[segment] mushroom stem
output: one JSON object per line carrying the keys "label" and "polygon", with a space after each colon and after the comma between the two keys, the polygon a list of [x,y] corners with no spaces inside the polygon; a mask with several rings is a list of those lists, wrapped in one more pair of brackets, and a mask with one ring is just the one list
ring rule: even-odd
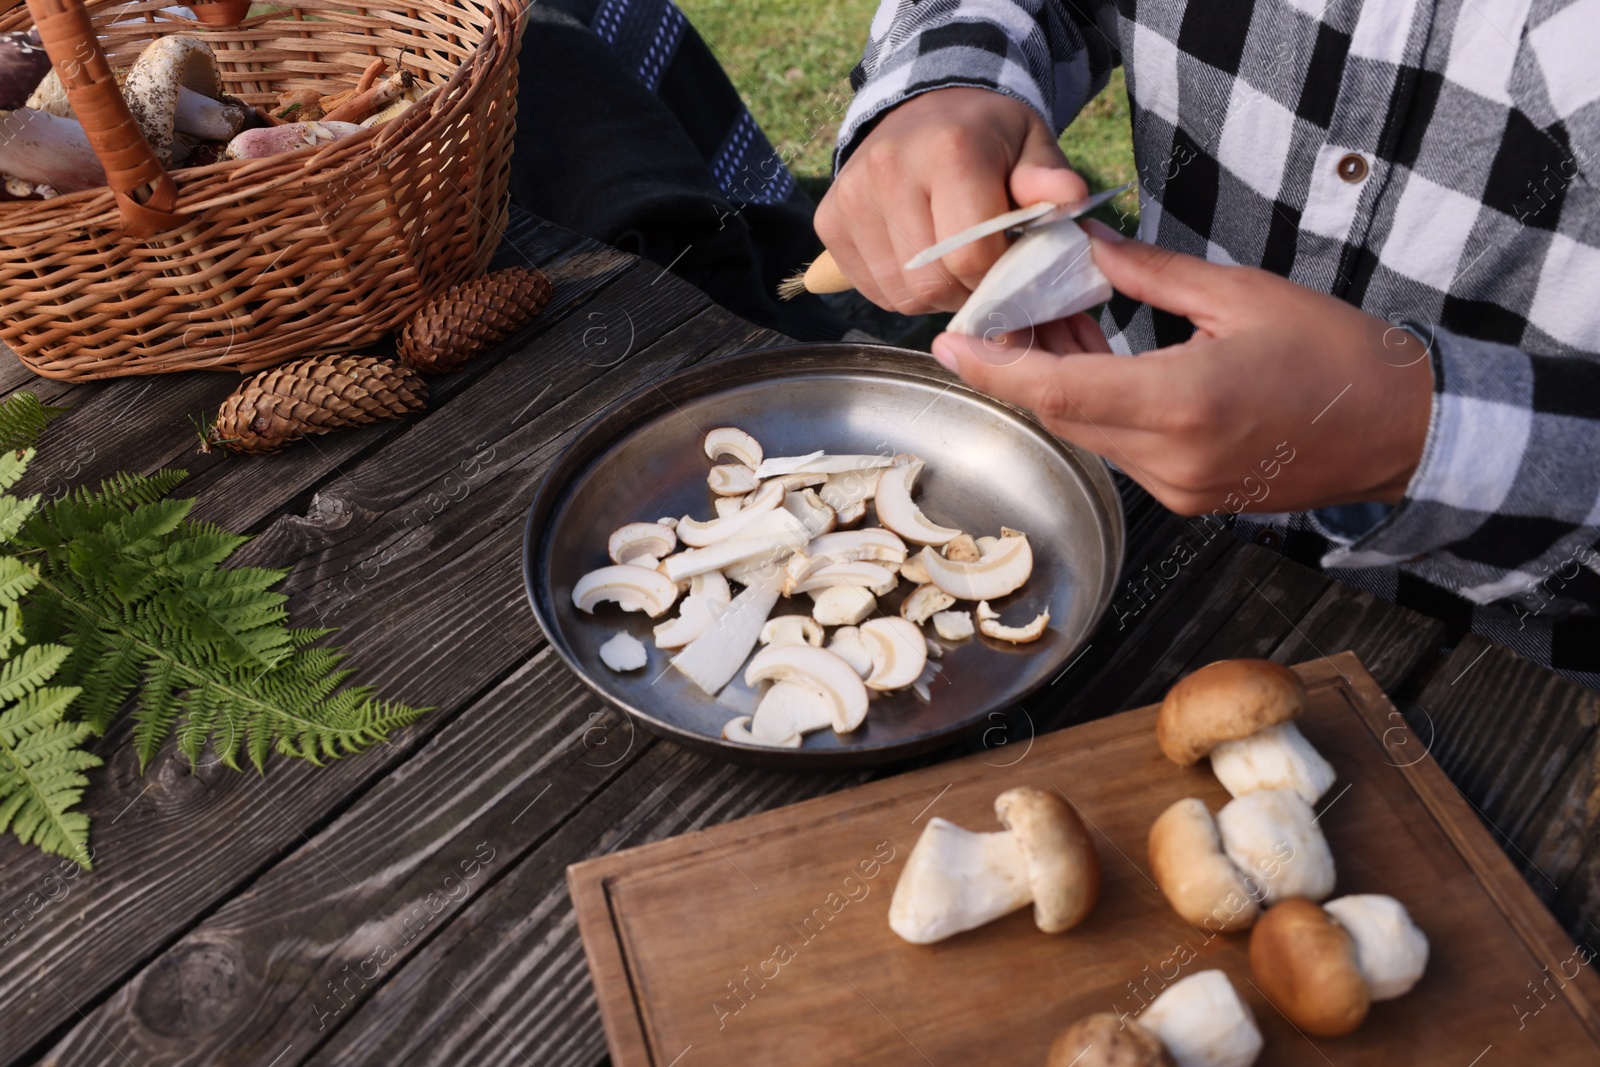
{"label": "mushroom stem", "polygon": [[208,140],[229,140],[243,128],[247,112],[244,105],[233,104],[208,97],[187,87],[179,87],[174,115],[174,127],[176,131]]}
{"label": "mushroom stem", "polygon": [[410,72],[401,70],[349,96],[323,116],[328,120],[358,123],[400,97],[412,84],[414,79]]}
{"label": "mushroom stem", "polygon": [[890,925],[896,934],[913,944],[927,944],[982,925],[1027,905],[1032,899],[1025,859],[1013,832],[970,832],[941,818],[933,816],[915,845],[895,890],[890,909]]}
{"label": "mushroom stem", "polygon": [[1331,765],[1304,736],[1292,720],[1257,731],[1242,739],[1220,742],[1210,752],[1212,772],[1234,798],[1260,789],[1291,789],[1309,804],[1314,804],[1336,780],[1337,774]]}
{"label": "mushroom stem", "polygon": [[106,185],[104,170],[79,122],[28,108],[20,108],[10,111],[0,111],[0,172],[32,182],[50,185],[59,192],[67,193]]}

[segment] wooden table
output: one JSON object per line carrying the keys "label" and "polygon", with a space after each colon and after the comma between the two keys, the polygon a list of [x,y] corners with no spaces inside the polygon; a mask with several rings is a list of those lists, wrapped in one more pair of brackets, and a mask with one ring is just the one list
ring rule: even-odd
{"label": "wooden table", "polygon": [[[9,358],[0,368],[0,392],[26,388],[74,409],[50,429],[26,490],[48,492],[121,469],[186,468],[199,517],[258,534],[240,561],[295,568],[286,583],[296,624],[337,626],[361,678],[389,697],[438,709],[372,752],[321,768],[274,757],[264,778],[211,766],[193,772],[169,751],[140,777],[125,726],[112,731],[83,806],[93,817],[94,872],[62,879],[59,860],[0,839],[0,1063],[105,1064],[595,1064],[606,1050],[563,875],[569,862],[688,831],[715,839],[717,823],[906,769],[809,775],[740,769],[651,738],[586,691],[546,646],[524,600],[519,554],[523,514],[547,465],[581,424],[606,404],[689,363],[784,340],[735,318],[663,270],[525,216],[516,220],[496,264],[537,263],[555,280],[555,301],[521,341],[435,382],[427,417],[335,435],[270,458],[198,456],[189,415],[212,410],[237,380],[207,373],[70,386],[36,379]],[[1337,583],[1268,549],[1205,533],[1124,482],[1130,542],[1124,589],[1085,651],[1046,692],[927,762],[986,747],[1002,760],[1031,734],[1153,701],[1183,672],[1218,657],[1268,656],[1288,663],[1353,649],[1406,712],[1391,743],[1440,762],[1571,936],[1597,945],[1600,697],[1474,637],[1440,655],[1440,624]]]}

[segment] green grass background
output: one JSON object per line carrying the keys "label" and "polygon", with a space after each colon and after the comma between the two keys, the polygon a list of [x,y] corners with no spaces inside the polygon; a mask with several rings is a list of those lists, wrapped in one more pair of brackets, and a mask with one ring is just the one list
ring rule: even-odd
{"label": "green grass background", "polygon": [[[847,75],[859,58],[878,0],[829,0],[804,4],[793,0],[677,0],[717,56],[752,113],[813,199],[820,199],[830,181],[832,151],[838,127],[851,96]],[[1060,140],[1068,158],[1095,191],[1135,179],[1130,141],[1129,114],[1122,70],[1117,69],[1108,88],[1086,106]],[[1132,190],[1116,201],[1123,212],[1135,213],[1138,203]],[[1120,213],[1110,206],[1095,214],[1116,225]],[[1131,234],[1136,223],[1136,214],[1121,215],[1122,229]]]}

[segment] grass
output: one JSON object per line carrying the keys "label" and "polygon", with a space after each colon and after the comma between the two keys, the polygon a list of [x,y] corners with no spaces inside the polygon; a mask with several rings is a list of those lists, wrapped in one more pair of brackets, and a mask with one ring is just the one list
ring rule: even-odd
{"label": "grass", "polygon": [[[847,75],[860,56],[878,0],[830,0],[826,3],[799,4],[791,0],[677,0],[717,56],[751,112],[807,191],[819,200],[831,180],[833,143],[851,96]],[[1135,175],[1130,139],[1128,103],[1121,69],[1116,70],[1108,89],[1087,105],[1061,139],[1063,150],[1094,191],[1134,179]],[[1116,206],[1135,212],[1138,200],[1131,192],[1095,214],[1114,225],[1120,221]],[[1131,233],[1137,217],[1131,214],[1120,219],[1125,232]]]}

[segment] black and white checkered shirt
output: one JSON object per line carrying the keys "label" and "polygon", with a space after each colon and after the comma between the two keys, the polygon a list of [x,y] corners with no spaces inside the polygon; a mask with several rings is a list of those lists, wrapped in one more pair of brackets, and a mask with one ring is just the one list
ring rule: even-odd
{"label": "black and white checkered shirt", "polygon": [[[1593,684],[1600,684],[1600,113],[1600,0],[1090,0],[885,0],[874,21],[839,145],[840,164],[885,110],[928,89],[974,85],[1016,97],[1064,129],[1119,62],[1126,66],[1140,194],[1140,239],[1213,261],[1262,267],[1408,327],[1430,342],[1436,390],[1425,452],[1401,505],[1241,518],[1236,528],[1349,582],[1446,620],[1453,640],[1470,628]],[[1189,322],[1117,295],[1101,322],[1117,351],[1138,352],[1186,340]],[[1249,505],[1243,499],[1219,503],[1230,513]]]}

